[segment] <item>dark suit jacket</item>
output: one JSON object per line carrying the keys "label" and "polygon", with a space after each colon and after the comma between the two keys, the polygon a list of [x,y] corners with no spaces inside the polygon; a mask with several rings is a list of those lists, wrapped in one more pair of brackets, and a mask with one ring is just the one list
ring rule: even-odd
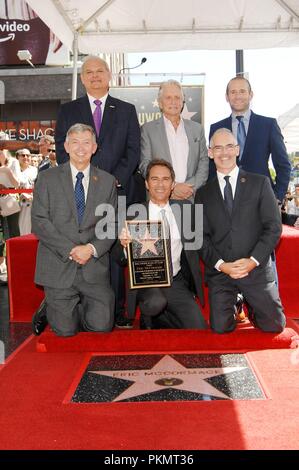
{"label": "dark suit jacket", "polygon": [[[178,213],[183,214],[182,208],[184,204],[188,204],[191,209],[191,215],[193,219],[193,213],[194,205],[187,201],[182,201],[170,200],[170,205],[175,207],[173,210],[181,236],[183,248],[181,256],[181,272],[188,283],[189,287],[199,299],[202,305],[204,305],[204,296],[202,282],[202,276],[199,261],[199,254],[198,249],[188,249],[188,244],[193,242],[191,239],[187,240],[184,235],[184,222],[183,217],[180,217]],[[134,317],[136,305],[136,297],[138,289],[129,289],[128,298],[128,303],[127,308],[129,317]],[[123,266],[128,262],[124,254],[123,249],[119,242],[113,248],[113,257],[119,261]],[[134,217],[127,217],[127,220],[139,219],[144,221],[144,216],[136,212]],[[142,205],[148,212],[148,203],[142,203]],[[194,226],[191,226],[193,232]]]}
{"label": "dark suit jacket", "polygon": [[270,281],[274,280],[272,267],[269,263],[269,257],[279,240],[281,232],[281,221],[280,212],[268,178],[264,176],[246,172],[240,169],[234,199],[232,217],[228,212],[222,196],[217,177],[211,180],[202,188],[197,191],[194,202],[203,204],[204,243],[200,253],[206,266],[205,271],[207,278],[218,275],[227,276],[213,268],[218,260],[223,259],[226,263],[238,259],[252,256],[261,264],[246,277],[241,282],[251,282],[259,276]]}
{"label": "dark suit jacket", "polygon": [[[93,165],[113,175],[121,184],[128,199],[128,203],[135,202],[135,183],[133,175],[138,166],[140,158],[140,130],[135,107],[131,104],[115,98],[108,95],[105,106],[100,134],[97,140],[98,148],[91,161]],[[91,126],[95,129],[92,113],[87,94],[73,101],[63,104],[60,108],[56,125],[55,136],[57,159],[58,164],[68,161],[68,155],[65,150],[63,145],[65,141],[67,131],[74,123],[83,123]]]}
{"label": "dark suit jacket", "polygon": [[[34,196],[32,208],[32,231],[39,240],[35,276],[35,283],[46,286],[61,289],[71,287],[78,269],[82,269],[82,274],[86,281],[93,284],[97,289],[101,285],[109,284],[110,275],[109,270],[109,251],[115,239],[115,217],[107,218],[107,225],[112,230],[110,238],[100,239],[96,236],[95,228],[98,223],[105,225],[103,215],[96,215],[96,208],[101,204],[109,204],[116,208],[116,193],[115,180],[110,174],[90,166],[90,178],[85,210],[82,223],[78,224],[74,193],[70,164],[66,163],[40,173],[34,189]],[[92,257],[86,264],[81,267],[75,262],[69,259],[69,253],[74,246],[88,243],[92,243],[97,250],[98,258]]]}
{"label": "dark suit jacket", "polygon": [[[241,162],[239,166],[246,171],[259,174],[264,175],[269,177],[277,199],[283,200],[287,191],[290,178],[291,167],[286,149],[281,132],[276,120],[273,118],[262,116],[251,112],[247,136]],[[226,128],[232,130],[232,116],[211,125],[210,129],[209,140],[215,131],[220,128]],[[276,180],[274,185],[271,179],[268,164],[270,155],[271,155],[276,174]],[[210,159],[209,179],[215,176],[216,172],[214,161]]]}

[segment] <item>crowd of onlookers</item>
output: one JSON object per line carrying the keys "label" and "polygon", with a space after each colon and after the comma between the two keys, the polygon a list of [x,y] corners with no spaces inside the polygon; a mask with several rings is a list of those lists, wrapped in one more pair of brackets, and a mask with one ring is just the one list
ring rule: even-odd
{"label": "crowd of onlookers", "polygon": [[[13,157],[9,149],[0,150],[0,189],[8,189],[6,188],[33,190],[35,182],[38,176],[39,172],[56,165],[56,157],[54,136],[46,135],[41,137],[38,143],[39,154],[32,153],[26,148],[18,149]],[[5,239],[14,237],[31,233],[31,209],[33,197],[32,192],[16,193],[11,196],[18,201],[19,207],[16,212],[4,217],[0,215],[0,225],[2,233],[0,239],[0,282],[6,282],[7,278],[7,271],[4,253],[5,253]]]}

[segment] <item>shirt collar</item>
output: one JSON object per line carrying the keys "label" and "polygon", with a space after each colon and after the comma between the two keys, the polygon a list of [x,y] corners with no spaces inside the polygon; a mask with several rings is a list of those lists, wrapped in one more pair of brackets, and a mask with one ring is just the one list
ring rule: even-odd
{"label": "shirt collar", "polygon": [[82,171],[83,170],[79,170],[71,163],[70,162],[71,171],[73,180],[76,180],[77,173],[81,171],[84,175],[84,177],[85,179],[89,178],[90,168],[90,164]]}
{"label": "shirt collar", "polygon": [[224,180],[225,175],[226,176],[229,176],[234,179],[237,179],[239,172],[239,167],[236,165],[230,173],[226,174],[220,173],[222,172],[217,171],[217,174],[218,180]]}
{"label": "shirt collar", "polygon": [[[251,113],[251,109],[250,108],[248,109],[243,113],[242,114],[242,115],[244,119],[244,121],[250,122],[249,121]],[[236,118],[237,114],[236,113],[232,113],[232,119],[236,121],[237,120]]]}
{"label": "shirt collar", "polygon": [[167,213],[170,209],[170,205],[168,201],[165,205],[166,206],[161,206],[156,204],[150,200],[149,203],[149,209],[154,211],[156,213],[160,213],[163,208]]}
{"label": "shirt collar", "polygon": [[[94,102],[97,98],[94,97],[87,93],[87,94],[89,101],[90,105],[92,109],[96,107],[96,104],[95,106]],[[104,96],[100,98],[100,100],[102,103],[101,107],[103,112],[105,106],[106,100],[108,96],[108,91]]]}

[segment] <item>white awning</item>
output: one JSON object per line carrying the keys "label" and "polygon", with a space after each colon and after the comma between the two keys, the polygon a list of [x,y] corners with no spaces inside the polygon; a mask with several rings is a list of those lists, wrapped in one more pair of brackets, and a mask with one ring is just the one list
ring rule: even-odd
{"label": "white awning", "polygon": [[66,46],[72,49],[74,37],[78,35],[78,48],[80,53],[121,52],[139,52],[205,49],[248,49],[278,47],[292,47],[299,46],[299,0],[129,0],[25,0]]}

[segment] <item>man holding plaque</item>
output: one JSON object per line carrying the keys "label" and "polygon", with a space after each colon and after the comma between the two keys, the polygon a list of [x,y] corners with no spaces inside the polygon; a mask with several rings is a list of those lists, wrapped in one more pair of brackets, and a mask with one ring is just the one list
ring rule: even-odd
{"label": "man holding plaque", "polygon": [[[170,285],[166,287],[156,287],[161,279],[155,279],[155,287],[151,287],[150,278],[146,274],[147,267],[144,268],[144,280],[149,279],[143,286],[139,285],[129,289],[128,302],[128,314],[133,317],[138,303],[141,313],[141,328],[149,329],[160,328],[190,328],[203,329],[207,327],[199,307],[195,299],[196,295],[203,304],[202,280],[199,265],[198,248],[197,243],[190,243],[190,239],[187,240],[185,227],[194,225],[194,207],[191,203],[180,201],[169,201],[175,182],[175,176],[174,171],[170,163],[164,160],[155,159],[148,164],[146,175],[146,187],[149,193],[149,202],[134,206],[134,212],[135,232],[144,232],[138,240],[141,247],[140,252],[152,260],[159,252],[160,236],[154,231],[159,229],[157,222],[162,221],[163,232],[169,233],[169,243],[166,247],[165,258],[169,260],[169,268],[171,272],[168,278]],[[126,228],[122,229],[120,236],[121,245],[128,250],[130,245],[134,240],[134,231],[129,231],[129,221]],[[129,254],[129,263],[133,261]],[[132,264],[129,268],[132,276]],[[137,220],[142,221],[138,227]],[[183,207],[190,206],[186,211]],[[155,229],[151,228],[152,221]]]}

